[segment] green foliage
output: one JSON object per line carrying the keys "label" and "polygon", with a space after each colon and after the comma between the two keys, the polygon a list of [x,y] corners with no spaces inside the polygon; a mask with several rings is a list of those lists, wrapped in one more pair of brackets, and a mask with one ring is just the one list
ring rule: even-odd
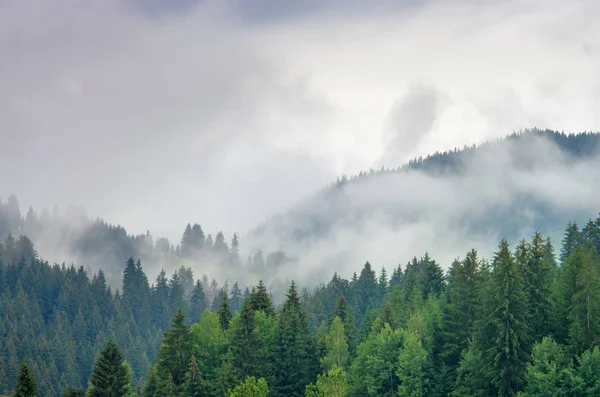
{"label": "green foliage", "polygon": [[587,396],[595,396],[600,395],[600,373],[597,368],[600,368],[600,348],[596,347],[584,352],[578,360],[579,365],[577,374],[580,380],[582,395]]}
{"label": "green foliage", "polygon": [[529,360],[530,333],[529,324],[529,314],[525,296],[522,275],[510,250],[506,240],[502,240],[499,246],[499,251],[495,254],[493,266],[494,266],[487,305],[488,314],[486,335],[491,342],[484,351],[484,358],[487,370],[487,375],[501,397],[514,396],[522,388],[525,367]]}
{"label": "green foliage", "polygon": [[346,374],[343,369],[339,367],[336,367],[329,370],[325,373],[321,375],[318,375],[316,382],[307,386],[305,396],[308,397],[344,397],[346,392],[347,384],[347,379]]}
{"label": "green foliage", "polygon": [[403,330],[394,330],[387,324],[379,332],[371,334],[367,339],[358,346],[358,353],[356,358],[352,363],[349,372],[349,385],[348,389],[349,395],[358,397],[369,396],[394,395],[399,385],[399,380],[397,374],[399,352],[402,347]]}
{"label": "green foliage", "polygon": [[321,360],[321,365],[324,370],[327,371],[336,367],[345,368],[348,366],[349,358],[348,346],[345,334],[344,325],[341,319],[336,316],[333,320],[325,339],[326,355]]}
{"label": "green foliage", "polygon": [[274,363],[276,369],[274,390],[277,396],[303,396],[307,385],[309,384],[316,369],[314,359],[315,344],[309,333],[306,315],[302,307],[295,283],[292,281],[282,308],[279,314],[279,325],[275,344]]}
{"label": "green foliage", "polygon": [[571,305],[567,317],[570,321],[569,337],[571,345],[580,352],[589,348],[596,346],[600,340],[600,278],[598,260],[595,249],[589,243],[582,254],[581,260],[578,264],[575,279],[575,286],[571,300]]}
{"label": "green foliage", "polygon": [[398,388],[398,397],[419,397],[426,396],[427,384],[427,374],[426,367],[428,363],[427,351],[423,347],[418,335],[414,333],[408,333],[404,335],[402,347],[399,354],[397,374],[400,384]]}
{"label": "green foliage", "polygon": [[545,337],[540,343],[536,343],[533,347],[532,356],[532,362],[528,365],[525,377],[527,385],[525,389],[519,396],[526,397],[539,397],[564,396],[573,395],[577,387],[578,380],[574,371],[572,361],[567,354],[566,349],[562,346],[558,344],[550,337]]}
{"label": "green foliage", "polygon": [[185,381],[183,389],[186,397],[201,397],[205,395],[204,384],[198,363],[195,356],[192,354],[190,361],[189,368],[186,374]]}
{"label": "green foliage", "polygon": [[250,303],[250,300],[246,300],[237,320],[231,330],[231,341],[229,347],[230,362],[234,372],[238,379],[242,380],[248,377],[259,376],[263,371],[266,359],[264,349],[264,344],[256,329],[255,320],[255,312]]}
{"label": "green foliage", "polygon": [[21,366],[15,387],[14,397],[34,397],[37,393],[37,385],[28,365],[27,362],[24,361]]}
{"label": "green foliage", "polygon": [[228,296],[227,292],[224,292],[218,312],[219,319],[220,325],[222,330],[226,330],[229,328],[230,322],[232,318],[232,313],[230,308]]}
{"label": "green foliage", "polygon": [[180,308],[172,321],[171,328],[164,332],[163,340],[157,356],[156,365],[156,375],[158,379],[159,387],[164,390],[173,388],[178,391],[183,385],[190,361],[191,353],[191,340],[189,327],[185,323],[185,316]]}
{"label": "green foliage", "polygon": [[116,344],[111,340],[109,340],[100,354],[94,365],[87,392],[88,397],[122,397],[127,395],[130,389],[131,385],[130,373],[128,367],[125,363],[120,351]]}
{"label": "green foliage", "polygon": [[267,397],[268,393],[268,386],[266,381],[264,378],[260,378],[257,380],[253,377],[247,377],[244,382],[235,387],[229,394],[229,397]]}
{"label": "green foliage", "polygon": [[462,351],[468,347],[468,343],[473,339],[474,327],[480,311],[480,294],[481,286],[480,263],[476,250],[469,251],[463,261],[455,261],[449,269],[447,291],[443,307],[443,337],[444,341],[443,352],[444,362],[452,369],[456,368],[460,360]]}
{"label": "green foliage", "polygon": [[[182,266],[169,278],[162,270],[151,288],[139,261],[128,260],[123,273],[123,293],[112,294],[102,270],[88,279],[85,269],[42,263],[28,239],[8,239],[0,258],[0,392],[10,393],[19,374],[21,359],[29,357],[29,375],[36,378],[40,396],[111,395],[134,397],[143,383],[143,397],[252,395],[287,396],[484,396],[599,395],[600,269],[596,245],[600,244],[600,220],[588,222],[568,256],[557,267],[551,244],[536,232],[531,242],[523,240],[512,254],[506,241],[502,241],[491,266],[472,249],[463,260],[456,260],[445,274],[428,254],[394,270],[390,278],[383,269],[378,278],[369,263],[349,281],[335,274],[328,283],[299,293],[293,282],[278,313],[264,283],[243,294],[236,282],[229,296],[227,283],[221,288],[205,276],[195,282],[190,268]],[[109,370],[117,374],[119,392],[101,383]],[[186,240],[192,258],[198,254],[192,226]],[[104,357],[110,343],[123,347],[122,354]],[[217,248],[230,257],[237,249],[228,249],[221,235]],[[214,310],[207,310],[205,290]],[[355,318],[362,332],[358,338]]]}

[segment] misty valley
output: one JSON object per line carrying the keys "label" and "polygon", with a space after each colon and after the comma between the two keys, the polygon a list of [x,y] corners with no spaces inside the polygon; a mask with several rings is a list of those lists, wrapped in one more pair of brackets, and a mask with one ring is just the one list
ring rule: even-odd
{"label": "misty valley", "polygon": [[431,154],[394,169],[383,168],[340,179],[288,210],[272,216],[247,233],[206,232],[198,222],[187,223],[178,242],[147,233],[131,234],[122,226],[88,217],[81,208],[22,211],[16,195],[0,202],[0,396],[221,397],[508,396],[600,396],[600,222],[597,191],[589,187],[598,182],[600,166],[600,133],[567,134],[534,128],[485,144]]}

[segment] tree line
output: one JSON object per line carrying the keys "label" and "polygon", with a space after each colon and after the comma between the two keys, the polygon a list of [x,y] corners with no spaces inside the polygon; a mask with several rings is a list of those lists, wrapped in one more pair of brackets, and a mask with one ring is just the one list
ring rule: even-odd
{"label": "tree line", "polygon": [[[600,388],[600,292],[600,216],[580,229],[573,221],[567,225],[558,262],[551,241],[538,233],[512,247],[502,239],[490,261],[481,258],[474,249],[454,261],[446,272],[428,253],[392,270],[375,271],[369,262],[348,280],[335,274],[329,282],[310,290],[291,282],[284,300],[276,303],[263,282],[247,289],[223,287],[209,305],[201,279],[195,281],[190,294],[185,293],[178,273],[150,285],[139,261],[129,260],[123,274],[123,291],[113,293],[102,281],[101,271],[90,279],[81,269],[47,265],[30,252],[23,252],[21,259],[0,265],[0,353],[0,391],[36,390],[38,395],[137,395],[147,397],[178,396],[546,396],[595,396]],[[24,371],[36,386],[21,387]],[[116,394],[94,394],[114,386],[122,390]],[[20,249],[34,249],[24,238],[20,238]],[[112,384],[101,386],[93,379],[113,379]]]}

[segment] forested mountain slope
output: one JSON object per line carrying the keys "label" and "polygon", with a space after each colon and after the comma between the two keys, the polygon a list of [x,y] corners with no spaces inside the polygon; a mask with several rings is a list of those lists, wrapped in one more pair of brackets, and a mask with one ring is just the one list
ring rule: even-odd
{"label": "forested mountain slope", "polygon": [[251,244],[276,248],[315,263],[315,268],[336,263],[341,266],[353,258],[360,257],[392,265],[398,254],[410,255],[410,249],[432,250],[442,259],[449,261],[471,246],[492,246],[503,237],[513,243],[537,230],[545,233],[558,232],[569,219],[584,220],[598,211],[596,198],[600,193],[600,162],[599,151],[600,133],[568,134],[534,129],[513,134],[498,141],[432,155],[414,160],[398,168],[374,170],[348,178],[344,177],[289,211],[275,216],[256,228],[251,235]]}
{"label": "forested mountain slope", "polygon": [[[34,247],[26,236],[0,250],[0,393],[9,394],[15,390],[31,390],[32,381],[42,396],[126,395],[130,397],[255,396],[359,397],[368,396],[478,396],[499,395],[546,396],[551,391],[557,395],[594,396],[600,383],[600,320],[600,217],[582,227],[570,222],[566,227],[558,262],[550,241],[538,233],[512,247],[502,239],[489,261],[472,250],[454,261],[446,272],[428,253],[393,269],[376,271],[368,261],[350,280],[334,274],[330,281],[308,291],[292,282],[282,303],[274,303],[264,283],[242,293],[237,284],[222,287],[216,294],[183,268],[168,279],[163,273],[151,284],[140,263],[129,259],[123,273],[123,291],[113,294],[100,271],[90,277],[82,268],[53,266],[37,258]],[[186,292],[188,280],[194,287]]]}

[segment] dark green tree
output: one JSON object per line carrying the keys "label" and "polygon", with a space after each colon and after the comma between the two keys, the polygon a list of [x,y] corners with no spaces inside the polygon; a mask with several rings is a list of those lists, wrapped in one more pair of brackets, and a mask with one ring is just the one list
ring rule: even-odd
{"label": "dark green tree", "polygon": [[92,397],[121,397],[125,396],[131,382],[127,368],[124,364],[123,356],[115,343],[111,340],[109,340],[102,351],[94,364],[88,390],[88,395]]}
{"label": "dark green tree", "polygon": [[339,317],[344,324],[344,328],[346,339],[348,346],[348,350],[351,357],[353,357],[356,353],[356,324],[352,312],[344,295],[341,295],[338,300],[335,307],[334,312],[334,318]]}
{"label": "dark green tree", "polygon": [[268,316],[275,316],[275,311],[273,305],[272,300],[268,291],[262,280],[260,280],[258,286],[252,290],[249,298],[249,302],[253,310],[256,311],[263,310]]}
{"label": "dark green tree", "polygon": [[225,291],[222,298],[220,306],[218,310],[219,321],[222,330],[228,330],[231,320],[233,316],[230,308],[228,296],[227,292]]}
{"label": "dark green tree", "polygon": [[282,308],[279,314],[279,325],[276,338],[276,348],[274,360],[277,371],[274,388],[277,396],[303,396],[306,388],[312,379],[313,371],[318,373],[318,362],[314,356],[315,348],[314,343],[309,333],[306,315],[301,306],[300,298],[294,282],[292,281]]}
{"label": "dark green tree", "polygon": [[265,361],[264,344],[256,329],[255,318],[255,312],[248,299],[244,304],[235,328],[232,329],[232,335],[229,348],[230,360],[233,371],[239,380],[245,379],[250,376],[264,376],[263,371]]}
{"label": "dark green tree", "polygon": [[177,389],[184,383],[186,374],[190,361],[191,351],[189,327],[185,323],[185,316],[180,308],[171,322],[171,327],[164,332],[163,340],[157,355],[157,373],[161,379],[165,380],[169,376]]}
{"label": "dark green tree", "polygon": [[493,270],[487,305],[488,315],[486,321],[490,330],[489,341],[490,345],[484,352],[484,358],[487,365],[487,375],[501,397],[516,396],[517,392],[522,388],[525,368],[528,362],[531,343],[530,338],[529,317],[522,275],[511,252],[507,241],[503,239],[499,245],[499,250],[495,255],[493,263]]}
{"label": "dark green tree", "polygon": [[194,286],[190,300],[189,316],[193,322],[197,322],[207,308],[207,304],[205,292],[201,283],[200,280],[197,280]]}
{"label": "dark green tree", "polygon": [[189,368],[186,374],[185,382],[184,387],[184,393],[185,397],[202,397],[207,395],[204,390],[203,381],[196,357],[192,354],[190,361]]}
{"label": "dark green tree", "polygon": [[15,393],[12,395],[15,397],[34,397],[37,393],[37,385],[35,380],[26,361],[23,361],[17,378],[17,382],[15,386]]}
{"label": "dark green tree", "polygon": [[452,370],[458,367],[462,351],[467,348],[469,344],[473,339],[474,325],[479,314],[481,278],[479,273],[480,261],[476,250],[470,250],[463,261],[455,261],[450,268],[447,279],[448,281],[443,308],[443,353],[444,361]]}
{"label": "dark green tree", "polygon": [[568,257],[574,252],[575,248],[583,242],[582,238],[581,233],[576,222],[570,221],[565,228],[564,236],[562,242],[562,246],[560,255],[560,259],[561,263],[565,263]]}

